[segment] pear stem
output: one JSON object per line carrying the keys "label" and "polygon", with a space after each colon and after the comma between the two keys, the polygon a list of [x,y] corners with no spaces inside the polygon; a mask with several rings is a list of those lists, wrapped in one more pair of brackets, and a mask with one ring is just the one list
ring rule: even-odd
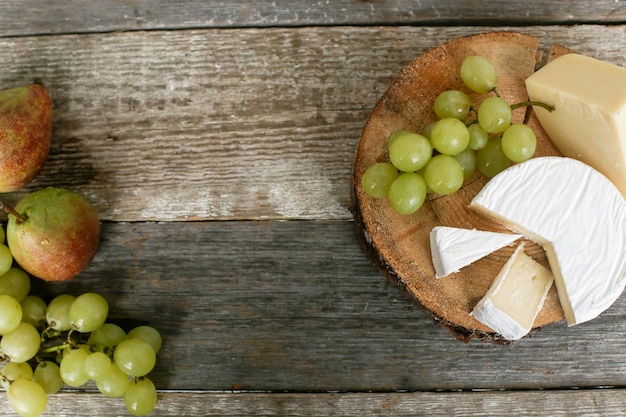
{"label": "pear stem", "polygon": [[4,201],[0,200],[0,210],[1,210],[7,213],[7,214],[15,216],[18,223],[22,223],[26,221],[26,217],[19,213],[12,207],[5,203]]}

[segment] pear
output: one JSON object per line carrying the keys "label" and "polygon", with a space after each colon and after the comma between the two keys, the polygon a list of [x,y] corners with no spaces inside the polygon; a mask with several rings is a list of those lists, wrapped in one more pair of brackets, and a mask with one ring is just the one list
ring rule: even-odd
{"label": "pear", "polygon": [[0,193],[15,191],[30,183],[43,166],[49,154],[52,134],[52,102],[46,88],[40,82],[35,84],[8,89],[0,91]]}
{"label": "pear", "polygon": [[0,207],[9,213],[6,231],[8,246],[16,262],[29,274],[46,281],[65,281],[73,278],[86,268],[94,257],[100,242],[100,223],[95,208],[81,194],[62,188],[49,187],[27,194],[13,209],[4,205]]}

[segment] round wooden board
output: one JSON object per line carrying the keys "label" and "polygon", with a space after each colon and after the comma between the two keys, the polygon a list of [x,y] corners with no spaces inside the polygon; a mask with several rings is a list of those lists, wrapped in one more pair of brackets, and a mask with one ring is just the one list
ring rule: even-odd
{"label": "round wooden board", "polygon": [[[413,61],[402,70],[373,109],[364,128],[355,156],[353,175],[353,213],[363,242],[374,263],[390,278],[402,288],[439,322],[450,329],[457,338],[466,341],[474,337],[485,338],[501,342],[501,337],[469,315],[471,310],[486,293],[496,275],[513,251],[513,246],[501,249],[449,276],[436,280],[431,258],[429,234],[434,226],[441,225],[481,230],[509,232],[506,228],[475,213],[468,208],[469,202],[489,179],[477,173],[467,180],[462,189],[450,196],[429,195],[423,207],[412,215],[400,215],[393,210],[386,199],[375,199],[366,195],[361,188],[361,176],[367,168],[377,162],[388,161],[386,142],[390,134],[402,128],[419,132],[436,117],[431,108],[438,94],[447,89],[459,89],[469,94],[474,103],[478,103],[487,96],[473,93],[464,87],[458,73],[463,59],[470,55],[486,56],[495,66],[499,74],[498,92],[510,104],[528,100],[524,82],[534,71],[539,59],[539,39],[533,36],[512,32],[489,32],[455,39],[435,47]],[[527,123],[537,132],[538,146],[536,155],[560,155],[533,115],[531,108],[519,108],[514,113],[514,121]],[[554,286],[534,324],[535,329],[563,319],[563,314]],[[530,241],[526,241],[525,252],[544,265],[548,264],[542,248]]]}

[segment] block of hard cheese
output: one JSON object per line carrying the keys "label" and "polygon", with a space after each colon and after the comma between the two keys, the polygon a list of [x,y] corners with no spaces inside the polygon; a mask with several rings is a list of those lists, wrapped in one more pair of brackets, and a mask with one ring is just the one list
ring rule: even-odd
{"label": "block of hard cheese", "polygon": [[550,270],[538,263],[523,252],[523,242],[503,267],[495,279],[488,292],[472,311],[471,315],[479,321],[491,328],[508,340],[517,340],[524,336],[530,331],[537,316],[543,305],[549,290],[553,283],[553,276]]}
{"label": "block of hard cheese", "polygon": [[556,58],[526,79],[526,87],[530,100],[543,102],[556,108],[552,113],[539,106],[534,107],[538,120],[555,145],[564,155],[587,163],[608,177],[626,198],[626,68],[578,54],[569,54]]}

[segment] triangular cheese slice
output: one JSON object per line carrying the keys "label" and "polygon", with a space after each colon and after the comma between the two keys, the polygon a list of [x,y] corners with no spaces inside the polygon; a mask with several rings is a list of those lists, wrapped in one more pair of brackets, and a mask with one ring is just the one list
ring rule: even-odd
{"label": "triangular cheese slice", "polygon": [[518,234],[504,233],[485,231],[444,226],[435,226],[430,233],[431,254],[435,270],[435,275],[437,279],[458,271],[462,268],[513,242],[523,236]]}

